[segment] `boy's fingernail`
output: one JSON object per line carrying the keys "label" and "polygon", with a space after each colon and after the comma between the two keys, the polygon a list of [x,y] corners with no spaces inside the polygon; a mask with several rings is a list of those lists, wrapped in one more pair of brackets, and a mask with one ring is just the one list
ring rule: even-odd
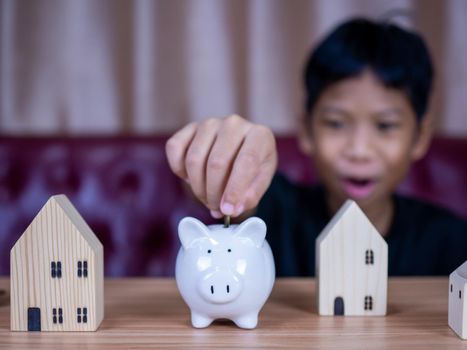
{"label": "boy's fingernail", "polygon": [[222,213],[216,210],[210,210],[210,213],[212,217],[218,219],[222,218],[223,214],[222,216]]}
{"label": "boy's fingernail", "polygon": [[243,213],[244,209],[244,204],[237,204],[235,207],[235,216],[238,216]]}
{"label": "boy's fingernail", "polygon": [[221,206],[221,210],[224,215],[233,215],[235,210],[234,205],[233,205],[229,203],[224,202]]}

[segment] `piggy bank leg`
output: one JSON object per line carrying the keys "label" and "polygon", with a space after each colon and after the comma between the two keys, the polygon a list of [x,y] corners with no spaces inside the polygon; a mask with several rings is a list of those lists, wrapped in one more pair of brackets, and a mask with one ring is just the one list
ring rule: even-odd
{"label": "piggy bank leg", "polygon": [[242,316],[237,318],[233,320],[236,325],[241,328],[248,329],[252,329],[256,327],[258,322],[258,312],[253,312]]}
{"label": "piggy bank leg", "polygon": [[197,313],[193,312],[192,312],[191,316],[192,326],[196,328],[204,328],[209,326],[213,321],[213,319]]}

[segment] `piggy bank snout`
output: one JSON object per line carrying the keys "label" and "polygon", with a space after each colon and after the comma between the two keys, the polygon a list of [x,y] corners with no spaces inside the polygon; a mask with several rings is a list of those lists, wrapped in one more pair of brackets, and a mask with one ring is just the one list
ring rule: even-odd
{"label": "piggy bank snout", "polygon": [[219,270],[202,277],[201,278],[198,283],[198,291],[205,300],[209,302],[218,304],[227,303],[236,299],[242,290],[242,280],[234,272],[227,270]]}

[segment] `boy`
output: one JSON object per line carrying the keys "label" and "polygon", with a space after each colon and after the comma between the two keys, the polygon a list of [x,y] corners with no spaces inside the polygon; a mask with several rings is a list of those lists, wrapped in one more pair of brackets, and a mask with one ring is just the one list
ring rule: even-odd
{"label": "boy", "polygon": [[394,194],[395,189],[406,174],[412,162],[424,156],[431,138],[430,118],[426,114],[433,74],[430,56],[422,38],[418,35],[390,24],[383,24],[364,19],[354,19],[340,25],[319,44],[308,60],[304,76],[306,97],[305,112],[299,134],[300,148],[313,158],[320,180],[320,185],[313,187],[298,186],[279,175],[274,176],[277,164],[276,146],[272,132],[266,127],[251,123],[237,116],[188,124],[168,140],[166,147],[169,163],[173,171],[190,185],[194,193],[209,209],[213,217],[257,215],[265,220],[268,227],[268,241],[272,247],[278,276],[309,276],[314,274],[314,244],[317,236],[347,198],[355,200],[389,244],[389,275],[447,275],[467,259],[467,223],[443,209]]}

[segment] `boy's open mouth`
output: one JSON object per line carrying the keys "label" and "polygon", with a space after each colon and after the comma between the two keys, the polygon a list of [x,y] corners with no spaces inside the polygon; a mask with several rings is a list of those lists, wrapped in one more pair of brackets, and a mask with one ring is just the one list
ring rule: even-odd
{"label": "boy's open mouth", "polygon": [[373,179],[369,179],[356,178],[346,177],[348,178],[343,178],[342,182],[343,188],[348,197],[355,199],[362,199],[367,197],[372,194],[374,187],[375,189],[376,181]]}

